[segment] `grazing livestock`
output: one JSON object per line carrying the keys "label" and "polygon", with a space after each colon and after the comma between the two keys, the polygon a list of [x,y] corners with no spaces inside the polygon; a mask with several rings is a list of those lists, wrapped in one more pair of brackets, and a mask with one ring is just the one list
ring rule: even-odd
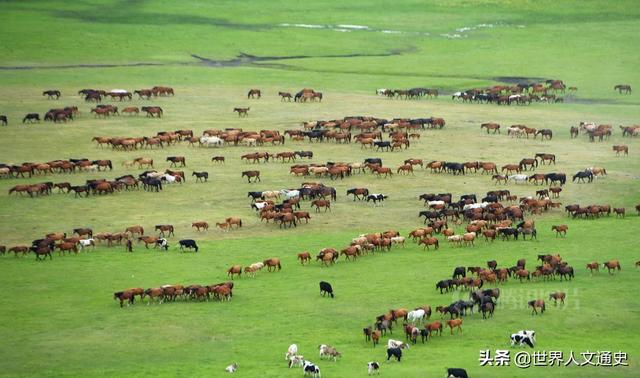
{"label": "grazing livestock", "polygon": [[300,261],[303,266],[305,262],[310,262],[311,260],[311,255],[309,252],[305,251],[297,254],[297,257]]}
{"label": "grazing livestock", "polygon": [[198,247],[195,241],[191,239],[184,239],[179,241],[180,249],[180,250],[184,251],[185,247],[186,248],[190,250],[192,249],[196,252],[198,252]]}
{"label": "grazing livestock", "polygon": [[516,345],[521,346],[527,345],[532,348],[534,347],[535,339],[535,331],[527,330],[522,330],[516,333],[511,334],[510,338],[512,347]]}
{"label": "grazing livestock", "polygon": [[309,376],[313,378],[319,378],[321,377],[320,368],[316,365],[308,361],[304,361],[303,367],[302,367],[304,374],[304,376]]}
{"label": "grazing livestock", "polygon": [[563,224],[564,225],[556,225],[552,226],[551,230],[554,231],[556,231],[556,237],[558,237],[558,235],[562,235],[564,238],[566,235],[566,233],[568,229],[568,226]]}
{"label": "grazing livestock", "polygon": [[604,263],[603,264],[603,268],[607,268],[609,273],[609,274],[613,274],[612,271],[615,271],[616,268],[619,272],[621,269],[621,268],[620,264],[618,260],[611,260]]}
{"label": "grazing livestock", "polygon": [[371,194],[366,197],[366,201],[368,202],[373,201],[374,205],[375,206],[376,206],[378,202],[383,202],[386,198],[387,200],[388,196],[381,194]]}
{"label": "grazing livestock", "polygon": [[323,281],[322,280],[319,284],[320,288],[320,294],[323,296],[325,296],[325,294],[329,294],[330,298],[334,298],[334,295],[332,287],[330,283]]}
{"label": "grazing livestock", "polygon": [[238,367],[238,365],[237,363],[233,363],[225,368],[225,371],[231,373],[235,373]]}
{"label": "grazing livestock", "polygon": [[447,378],[468,378],[468,376],[466,370],[461,368],[447,368]]}
{"label": "grazing livestock", "polygon": [[251,183],[251,179],[254,178],[254,182],[259,181],[261,181],[260,175],[260,171],[254,170],[250,170],[252,171],[246,171],[242,172],[241,177],[247,177],[248,181],[248,183]]}
{"label": "grazing livestock", "polygon": [[368,375],[377,374],[379,374],[380,364],[377,362],[369,362],[367,363],[368,371]]}
{"label": "grazing livestock", "polygon": [[389,361],[391,357],[395,357],[398,362],[400,362],[402,357],[402,353],[401,348],[395,347],[391,348],[388,348],[387,351],[387,361]]}
{"label": "grazing livestock", "polygon": [[292,357],[296,355],[297,355],[298,349],[297,344],[291,344],[285,354],[285,360],[289,360]]}
{"label": "grazing livestock", "polygon": [[626,155],[628,155],[628,146],[624,145],[614,145],[612,150],[616,152],[616,156],[619,156],[621,152],[625,154]]}
{"label": "grazing livestock", "polygon": [[540,299],[536,299],[538,300],[533,300],[528,302],[528,306],[532,308],[532,315],[536,314],[537,315],[538,313],[537,308],[541,309],[540,313],[543,314],[546,308],[544,300]]}
{"label": "grazing livestock", "polygon": [[336,361],[337,357],[341,357],[341,355],[335,348],[328,345],[323,344],[319,346],[319,355],[321,359],[325,356],[330,356],[328,357],[333,358],[334,362]]}
{"label": "grazing livestock", "polygon": [[553,292],[555,293],[551,293],[549,297],[550,300],[553,299],[555,304],[557,305],[557,300],[560,300],[563,305],[566,297],[566,293],[562,292]]}
{"label": "grazing livestock", "polygon": [[242,266],[238,265],[234,265],[227,270],[228,276],[230,275],[232,280],[233,280],[234,275],[237,275],[239,277],[241,276],[242,270]]}
{"label": "grazing livestock", "polygon": [[194,227],[199,231],[203,230],[206,231],[209,229],[209,225],[208,222],[202,221],[200,222],[194,222],[192,223],[192,227]]}
{"label": "grazing livestock", "polygon": [[460,333],[463,331],[462,330],[461,326],[463,321],[461,318],[457,318],[457,319],[446,320],[446,324],[450,327],[451,335],[453,335],[453,329],[456,328],[458,329],[458,333]]}

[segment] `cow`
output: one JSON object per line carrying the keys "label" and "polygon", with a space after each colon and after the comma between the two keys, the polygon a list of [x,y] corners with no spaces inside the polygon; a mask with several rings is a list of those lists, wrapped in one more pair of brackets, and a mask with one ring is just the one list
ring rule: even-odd
{"label": "cow", "polygon": [[399,363],[401,361],[402,353],[401,349],[397,347],[393,347],[395,348],[388,348],[387,351],[387,357],[388,355],[387,361],[389,361],[391,357],[395,357]]}
{"label": "cow", "polygon": [[197,251],[198,253],[198,247],[195,241],[191,239],[189,239],[179,240],[180,250],[184,250],[184,248],[190,249],[194,249],[196,253]]}
{"label": "cow", "polygon": [[465,369],[457,368],[447,368],[447,378],[469,378]]}
{"label": "cow", "polygon": [[161,238],[156,241],[156,247],[160,247],[158,248],[163,249],[166,251],[168,251],[168,243],[166,239],[165,238]]}
{"label": "cow", "polygon": [[297,354],[298,350],[297,344],[291,344],[288,349],[287,353],[285,355],[285,360],[289,360],[289,359]]}
{"label": "cow", "polygon": [[237,363],[233,363],[225,368],[225,371],[230,373],[234,373],[236,371],[238,367]]}
{"label": "cow", "polygon": [[303,367],[303,371],[305,376],[309,375],[314,378],[320,378],[320,368],[316,365],[312,363],[309,361],[304,361]]}
{"label": "cow", "polygon": [[323,281],[322,280],[319,284],[320,288],[320,294],[321,292],[322,296],[325,296],[325,294],[329,294],[331,298],[334,298],[334,295],[332,287],[330,283]]}
{"label": "cow", "polygon": [[379,370],[380,366],[378,362],[368,362],[367,367],[368,365],[368,375],[377,374],[379,374]]}
{"label": "cow", "polygon": [[366,197],[366,201],[368,202],[373,201],[374,205],[377,205],[377,202],[383,202],[386,198],[387,200],[388,196],[381,194],[371,194]]}
{"label": "cow", "polygon": [[532,348],[534,347],[535,337],[535,331],[529,330],[521,330],[516,333],[511,335],[511,345],[512,347],[517,344],[519,346],[523,346],[524,344],[528,345]]}

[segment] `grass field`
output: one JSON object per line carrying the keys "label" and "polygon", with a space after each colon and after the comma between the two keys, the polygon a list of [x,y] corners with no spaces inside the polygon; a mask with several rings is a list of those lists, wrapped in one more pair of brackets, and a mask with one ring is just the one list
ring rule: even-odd
{"label": "grass field", "polygon": [[[360,330],[389,308],[446,305],[468,293],[439,294],[434,283],[449,276],[455,266],[483,265],[493,258],[502,266],[510,266],[523,256],[531,268],[538,253],[558,253],[577,270],[575,281],[507,282],[493,320],[482,320],[478,314],[465,317],[462,336],[445,334],[405,352],[402,363],[383,364],[383,376],[444,376],[445,367],[465,367],[471,376],[638,376],[640,302],[637,298],[638,218],[632,208],[640,202],[639,139],[622,138],[617,125],[638,124],[638,94],[619,95],[612,87],[622,82],[637,87],[638,10],[634,2],[430,2],[405,2],[390,7],[387,2],[311,3],[293,7],[289,2],[82,1],[72,5],[59,1],[0,2],[0,113],[9,116],[9,127],[0,127],[0,163],[15,163],[84,157],[114,160],[114,171],[0,180],[0,245],[26,244],[46,233],[83,227],[112,232],[134,225],[175,224],[177,234],[167,255],[135,245],[135,254],[100,246],[93,252],[36,263],[33,258],[0,257],[0,284],[6,289],[0,313],[0,374],[10,376],[222,376],[224,367],[236,360],[241,376],[300,376],[299,368],[288,370],[282,358],[289,344],[296,342],[305,357],[320,364],[323,376],[365,376],[367,361],[383,361],[386,348],[365,343]],[[312,214],[312,221],[289,231],[258,221],[245,192],[298,187],[305,179],[288,176],[289,164],[273,162],[256,166],[239,161],[242,154],[253,151],[313,150],[315,163],[379,157],[393,170],[405,159],[515,163],[540,151],[557,154],[557,167],[538,167],[537,172],[563,171],[569,175],[590,166],[605,166],[609,175],[590,184],[566,184],[559,202],[627,207],[626,219],[569,220],[561,209],[535,217],[539,241],[479,243],[473,248],[455,248],[441,239],[441,250],[425,252],[414,244],[322,269],[317,263],[302,267],[295,260],[296,252],[345,247],[358,234],[398,228],[403,235],[422,224],[420,193],[480,194],[497,188],[487,175],[471,174],[462,177],[417,170],[414,175],[381,179],[363,173],[338,181],[322,180],[339,191],[331,213]],[[192,129],[197,136],[209,128],[241,127],[247,130],[300,128],[301,121],[338,118],[350,115],[370,115],[387,118],[440,116],[448,121],[444,130],[428,130],[407,150],[392,153],[362,150],[357,144],[287,142],[284,146],[196,148],[183,144],[156,150],[124,152],[98,148],[89,141],[95,136],[144,136],[165,130]],[[186,172],[208,170],[210,182],[168,186],[162,193],[130,192],[78,199],[67,193],[35,198],[6,195],[12,185],[45,181],[81,183],[90,178],[111,178],[139,170],[122,168],[121,163],[137,156],[153,156],[158,169],[167,169],[166,156],[186,155]],[[420,101],[389,100],[372,95],[376,88],[436,87],[445,92],[493,84],[513,78],[559,78],[580,90],[563,104],[502,107],[452,102],[448,96]],[[153,287],[168,283],[209,284],[226,280],[225,270],[233,264],[245,265],[274,256],[282,258],[283,271],[237,280],[232,302],[135,304],[121,311],[111,293],[129,287]],[[623,351],[629,353],[629,367],[479,367],[479,349],[508,349],[508,334],[521,329],[536,329],[539,351]],[[89,115],[90,106],[75,95],[80,88],[141,88],[168,84],[176,89],[176,97],[132,101],[133,107],[156,103],[166,111],[162,120],[122,116],[104,120]],[[478,127],[485,121],[553,129],[553,141],[516,140],[503,135],[488,135]],[[82,113],[74,123],[20,125],[23,114],[78,104]],[[568,128],[583,120],[615,125],[614,136],[604,143],[589,143],[585,135],[571,141]],[[276,93],[311,86],[325,92],[322,104],[281,103]],[[566,306],[549,304],[545,315],[531,318],[525,302],[557,290],[568,292]],[[206,219],[211,225],[229,216],[241,216],[245,226],[238,231],[195,233],[190,222]],[[346,189],[361,186],[390,196],[383,206],[375,207],[345,197]],[[610,277],[606,271],[590,276],[584,264],[618,258],[623,270]],[[318,344],[335,345],[344,357],[336,363],[318,360]],[[175,246],[181,238],[197,238],[202,250],[197,254],[180,254]],[[317,295],[317,281],[331,281],[337,294],[333,301]],[[262,183],[247,184],[239,172],[256,167],[262,171]],[[535,184],[507,186],[518,197],[535,194]],[[570,225],[568,238],[556,238],[549,228],[558,222]],[[54,87],[64,94],[59,101],[46,100],[40,93]],[[266,94],[262,100],[246,100],[246,90],[258,87]],[[611,145],[629,144],[630,156],[616,157]],[[249,117],[240,120],[231,110],[237,106],[251,106]],[[212,164],[213,155],[225,155],[226,165]],[[234,59],[241,53],[269,59]]]}

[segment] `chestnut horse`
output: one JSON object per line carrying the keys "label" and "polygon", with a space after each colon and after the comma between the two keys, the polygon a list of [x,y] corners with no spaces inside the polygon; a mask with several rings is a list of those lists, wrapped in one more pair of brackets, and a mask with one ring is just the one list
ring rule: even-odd
{"label": "chestnut horse", "polygon": [[194,227],[198,230],[196,231],[201,231],[201,229],[205,231],[206,231],[209,229],[209,225],[207,222],[203,221],[199,222],[194,222],[192,223],[192,227]]}
{"label": "chestnut horse", "polygon": [[234,275],[238,275],[238,277],[241,277],[242,270],[242,266],[240,265],[234,265],[227,270],[228,276],[230,275],[232,280],[233,280]]}
{"label": "chestnut horse", "polygon": [[538,300],[533,300],[528,302],[528,306],[533,308],[532,309],[532,315],[537,314],[538,314],[537,308],[541,309],[540,313],[543,314],[546,308],[544,300],[540,299],[536,299]]}
{"label": "chestnut horse", "polygon": [[248,99],[257,97],[258,99],[261,98],[261,90],[257,89],[250,89],[247,95],[247,97]]}
{"label": "chestnut horse", "polygon": [[245,177],[246,176],[248,180],[248,183],[251,183],[251,178],[254,178],[254,182],[259,181],[261,181],[260,176],[260,171],[254,170],[250,171],[243,171],[241,177]]}
{"label": "chestnut horse", "polygon": [[308,264],[311,260],[311,255],[309,252],[306,251],[299,253],[298,252],[297,257],[303,266],[304,265],[306,261]]}
{"label": "chestnut horse", "polygon": [[277,271],[281,270],[281,265],[280,260],[281,259],[273,257],[263,261],[263,264],[268,268],[268,272],[272,272],[272,268],[275,271],[277,267]]}

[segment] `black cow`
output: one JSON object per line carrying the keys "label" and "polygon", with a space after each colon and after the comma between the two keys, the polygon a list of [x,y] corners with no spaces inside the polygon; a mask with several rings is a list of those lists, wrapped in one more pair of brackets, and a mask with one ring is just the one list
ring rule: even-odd
{"label": "black cow", "polygon": [[365,164],[379,164],[381,167],[382,165],[382,159],[378,158],[366,158],[364,161]]}
{"label": "black cow", "polygon": [[384,149],[387,151],[391,148],[391,142],[387,141],[377,141],[373,143],[375,145],[377,150]]}
{"label": "black cow", "polygon": [[469,378],[465,369],[457,368],[447,368],[447,378]]}
{"label": "black cow", "polygon": [[194,249],[196,253],[197,251],[198,253],[198,247],[195,241],[191,239],[189,239],[179,240],[180,250],[184,250],[184,248],[190,249]]}
{"label": "black cow", "polygon": [[327,282],[323,281],[322,280],[319,284],[320,288],[320,294],[321,292],[322,296],[325,296],[325,294],[329,294],[331,298],[334,298],[333,290],[331,284]]}
{"label": "black cow", "polygon": [[399,363],[401,361],[402,353],[401,349],[396,347],[397,348],[388,348],[387,351],[387,357],[388,355],[387,361],[390,360],[390,359],[392,356],[396,358]]}
{"label": "black cow", "polygon": [[27,122],[25,121],[33,122],[35,121],[40,122],[40,118],[38,113],[28,113],[23,119],[23,123]]}
{"label": "black cow", "polygon": [[366,197],[366,202],[373,201],[375,206],[376,203],[377,205],[377,202],[383,202],[386,198],[387,200],[388,196],[381,194],[371,194]]}
{"label": "black cow", "polygon": [[466,271],[465,267],[461,267],[456,267],[454,270],[452,277],[454,279],[458,277],[466,277]]}

